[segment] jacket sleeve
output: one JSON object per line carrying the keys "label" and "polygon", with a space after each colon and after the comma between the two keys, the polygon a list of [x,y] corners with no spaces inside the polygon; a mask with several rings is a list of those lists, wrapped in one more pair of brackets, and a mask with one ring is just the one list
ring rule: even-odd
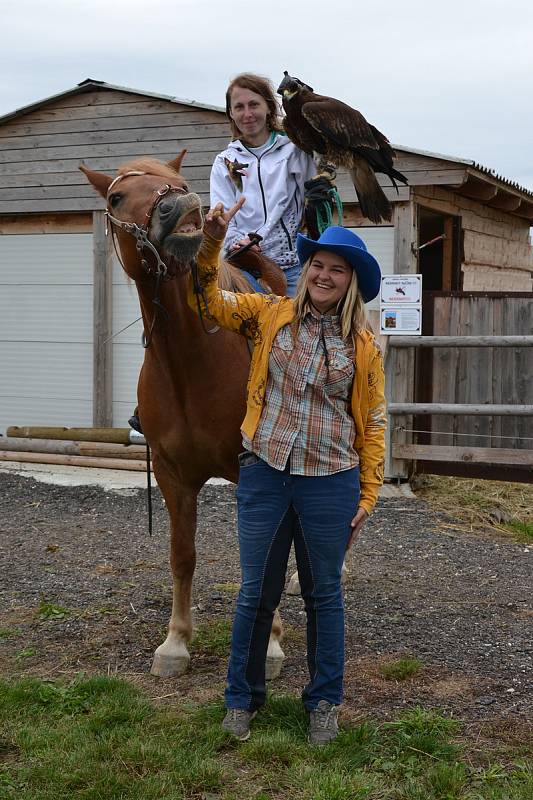
{"label": "jacket sleeve", "polygon": [[386,404],[384,393],[384,370],[382,354],[378,346],[374,344],[374,352],[371,358],[368,370],[368,392],[369,404],[364,433],[364,445],[359,451],[361,492],[359,506],[364,508],[369,515],[376,504],[380,488],[384,479],[385,435],[387,425]]}
{"label": "jacket sleeve", "polygon": [[197,257],[198,281],[203,293],[199,295],[195,294],[192,273],[189,277],[187,299],[189,305],[194,312],[199,313],[198,302],[203,315],[216,321],[220,326],[239,333],[254,341],[259,334],[259,314],[261,310],[269,301],[269,295],[250,293],[236,293],[221,289],[218,285],[218,277],[220,253],[222,242],[204,233],[203,242]]}
{"label": "jacket sleeve", "polygon": [[[210,173],[210,205],[212,209],[217,203],[221,202],[226,210],[232,208],[240,196],[231,180],[226,166],[221,155],[217,155]],[[224,252],[227,253],[236,242],[245,237],[245,234],[239,230],[238,221],[239,213],[230,221],[224,242]]]}

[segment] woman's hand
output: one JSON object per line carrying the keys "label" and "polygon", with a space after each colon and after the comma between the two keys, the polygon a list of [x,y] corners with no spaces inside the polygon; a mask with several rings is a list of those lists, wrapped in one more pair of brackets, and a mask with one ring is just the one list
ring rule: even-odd
{"label": "woman's hand", "polygon": [[359,507],[357,512],[351,522],[352,532],[346,548],[346,551],[350,549],[361,530],[369,515],[363,507]]}
{"label": "woman's hand", "polygon": [[209,210],[204,220],[203,231],[214,239],[221,240],[225,237],[229,223],[245,202],[245,198],[241,197],[235,205],[226,212],[222,203],[217,203],[214,208]]}
{"label": "woman's hand", "polygon": [[[244,246],[248,245],[252,242],[249,237],[244,237],[233,244],[231,248],[232,251],[237,250]],[[259,252],[261,251],[260,247],[256,244],[253,244],[249,249],[253,251]]]}

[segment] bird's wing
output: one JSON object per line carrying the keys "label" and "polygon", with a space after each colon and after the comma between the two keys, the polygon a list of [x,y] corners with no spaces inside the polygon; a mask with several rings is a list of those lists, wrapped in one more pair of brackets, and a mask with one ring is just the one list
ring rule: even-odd
{"label": "bird's wing", "polygon": [[305,102],[302,107],[302,114],[312,127],[325,137],[343,149],[350,149],[363,147],[378,150],[379,146],[370,125],[361,113],[342,102],[331,98],[325,97],[317,100]]}
{"label": "bird's wing", "polygon": [[312,146],[310,147],[308,142],[305,141],[297,127],[285,116],[283,119],[283,127],[289,139],[299,148],[309,155],[312,155],[313,150]]}

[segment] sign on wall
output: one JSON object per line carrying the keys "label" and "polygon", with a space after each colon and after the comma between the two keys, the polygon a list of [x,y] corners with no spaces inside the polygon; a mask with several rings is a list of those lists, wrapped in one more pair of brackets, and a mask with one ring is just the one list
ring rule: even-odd
{"label": "sign on wall", "polygon": [[396,275],[384,275],[382,279],[380,297],[380,333],[387,335],[421,335],[422,311],[422,276],[418,274],[412,274]]}

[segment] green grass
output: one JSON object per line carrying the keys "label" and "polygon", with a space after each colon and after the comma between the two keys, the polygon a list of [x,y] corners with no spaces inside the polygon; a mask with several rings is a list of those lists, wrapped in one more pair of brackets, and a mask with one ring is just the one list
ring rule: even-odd
{"label": "green grass", "polygon": [[419,660],[412,658],[403,658],[380,665],[379,671],[382,676],[388,680],[403,681],[409,678],[413,677],[419,673],[423,665]]}
{"label": "green grass", "polygon": [[231,620],[219,619],[200,625],[195,629],[191,643],[191,651],[198,654],[210,655],[222,658],[229,656],[231,633]]}
{"label": "green grass", "polygon": [[435,711],[412,709],[392,722],[380,725],[370,721],[342,729],[336,741],[324,749],[311,748],[307,742],[307,719],[298,698],[274,696],[253,723],[253,735],[247,743],[237,743],[221,730],[222,701],[203,705],[183,704],[178,708],[157,708],[131,684],[109,677],[79,678],[70,683],[45,682],[34,679],[0,683],[0,797],[4,800],[186,800],[222,800],[362,800],[529,800],[533,795],[533,774],[526,763],[506,755],[505,765],[487,757],[481,767],[478,746],[476,767],[458,743],[459,723]]}
{"label": "green grass", "polygon": [[527,543],[533,542],[533,522],[528,522],[514,521],[512,520],[504,526],[512,533],[514,533],[516,538],[520,541]]}
{"label": "green grass", "polygon": [[22,633],[19,629],[15,628],[0,628],[0,641],[5,640],[11,639],[22,635]]}
{"label": "green grass", "polygon": [[38,617],[42,620],[50,620],[63,619],[71,614],[70,610],[43,599],[42,598],[38,610]]}

